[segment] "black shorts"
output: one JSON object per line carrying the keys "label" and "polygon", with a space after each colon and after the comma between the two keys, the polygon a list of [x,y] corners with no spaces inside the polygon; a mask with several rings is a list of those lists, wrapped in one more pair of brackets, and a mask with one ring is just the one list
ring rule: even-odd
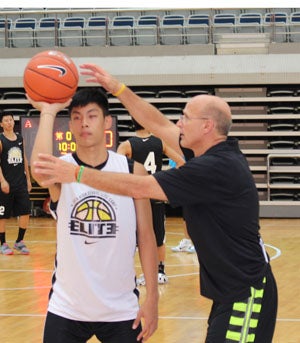
{"label": "black shorts", "polygon": [[242,342],[271,343],[275,328],[278,301],[277,294],[277,288],[275,280],[270,269],[264,279],[262,288],[258,289],[251,287],[251,297],[234,303],[213,303],[210,315],[208,321],[208,327],[206,343],[237,343]]}
{"label": "black shorts", "polygon": [[95,335],[102,343],[130,343],[143,342],[141,341],[137,341],[137,337],[142,328],[140,324],[137,329],[133,330],[132,325],[134,320],[123,321],[119,322],[90,322],[71,320],[48,312],[45,323],[43,343],[86,343],[89,339]]}
{"label": "black shorts", "polygon": [[153,226],[156,239],[157,248],[158,247],[162,246],[164,244],[165,236],[165,206],[164,202],[154,201],[152,199],[151,203],[152,215]]}
{"label": "black shorts", "polygon": [[20,188],[16,190],[13,190],[7,194],[0,191],[0,219],[7,219],[11,217],[11,216],[15,217],[23,215],[31,214],[30,203],[29,194],[27,188]]}

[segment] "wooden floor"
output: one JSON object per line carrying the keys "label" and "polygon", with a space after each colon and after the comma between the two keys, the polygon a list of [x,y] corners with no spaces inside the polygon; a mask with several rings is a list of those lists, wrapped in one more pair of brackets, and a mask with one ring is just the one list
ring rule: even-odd
{"label": "wooden floor", "polygon": [[[55,250],[55,221],[50,218],[31,218],[30,225],[26,237],[26,242],[31,251],[29,256],[14,255],[10,256],[0,255],[0,339],[2,343],[38,343],[42,342],[43,327],[46,310]],[[177,244],[183,237],[183,226],[181,218],[167,218],[167,248],[166,271],[169,277],[169,284],[159,286],[160,293],[159,316],[159,328],[148,343],[175,343],[179,342],[198,343],[204,342],[207,318],[210,308],[210,301],[199,295],[198,268],[197,258],[195,254],[181,253],[173,253],[169,247]],[[261,224],[263,237],[269,253],[272,258],[272,266],[277,280],[279,291],[279,308],[274,343],[300,343],[300,262],[300,219],[262,219]],[[10,244],[16,239],[17,222],[14,218],[8,222],[6,237]],[[138,260],[136,260],[137,275],[141,272]],[[140,287],[141,297],[144,297],[144,288]],[[97,342],[93,337],[88,343]]]}

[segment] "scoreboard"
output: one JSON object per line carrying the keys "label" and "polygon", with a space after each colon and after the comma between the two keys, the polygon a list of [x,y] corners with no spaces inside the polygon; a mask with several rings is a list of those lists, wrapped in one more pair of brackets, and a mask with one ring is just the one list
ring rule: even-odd
{"label": "scoreboard", "polygon": [[[61,156],[68,153],[72,153],[76,151],[76,143],[74,139],[72,134],[69,129],[69,117],[56,117],[54,124],[53,135],[53,155],[57,157]],[[38,128],[39,122],[39,117],[25,117],[21,116],[20,119],[20,123],[21,135],[23,136],[25,144],[25,152],[29,165],[32,150]],[[112,125],[109,129],[105,131],[106,137],[106,144],[107,148],[111,150],[116,151],[118,144],[117,117],[112,116]]]}

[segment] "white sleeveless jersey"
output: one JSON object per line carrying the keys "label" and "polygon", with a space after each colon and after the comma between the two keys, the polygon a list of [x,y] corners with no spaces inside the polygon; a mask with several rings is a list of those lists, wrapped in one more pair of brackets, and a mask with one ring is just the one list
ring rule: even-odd
{"label": "white sleeveless jersey", "polygon": [[[135,318],[139,307],[138,302],[138,292],[135,286],[134,258],[136,245],[136,220],[134,203],[132,198],[103,192],[79,183],[62,184],[61,194],[57,208],[57,253],[48,310],[53,313],[69,319],[83,321],[123,321]],[[106,171],[129,172],[128,163],[125,157],[109,151],[109,158],[102,170]],[[71,154],[61,157],[65,160],[77,164]]]}

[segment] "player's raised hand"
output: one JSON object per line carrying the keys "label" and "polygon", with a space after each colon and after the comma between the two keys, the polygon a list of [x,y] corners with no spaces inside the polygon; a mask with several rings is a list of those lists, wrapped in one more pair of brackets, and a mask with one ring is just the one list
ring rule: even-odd
{"label": "player's raised hand", "polygon": [[54,114],[52,115],[54,116],[60,111],[64,109],[70,105],[72,99],[71,98],[65,102],[63,103],[49,103],[41,101],[34,101],[34,100],[30,98],[28,94],[26,94],[27,99],[31,105],[42,113],[42,112],[50,114]]}

